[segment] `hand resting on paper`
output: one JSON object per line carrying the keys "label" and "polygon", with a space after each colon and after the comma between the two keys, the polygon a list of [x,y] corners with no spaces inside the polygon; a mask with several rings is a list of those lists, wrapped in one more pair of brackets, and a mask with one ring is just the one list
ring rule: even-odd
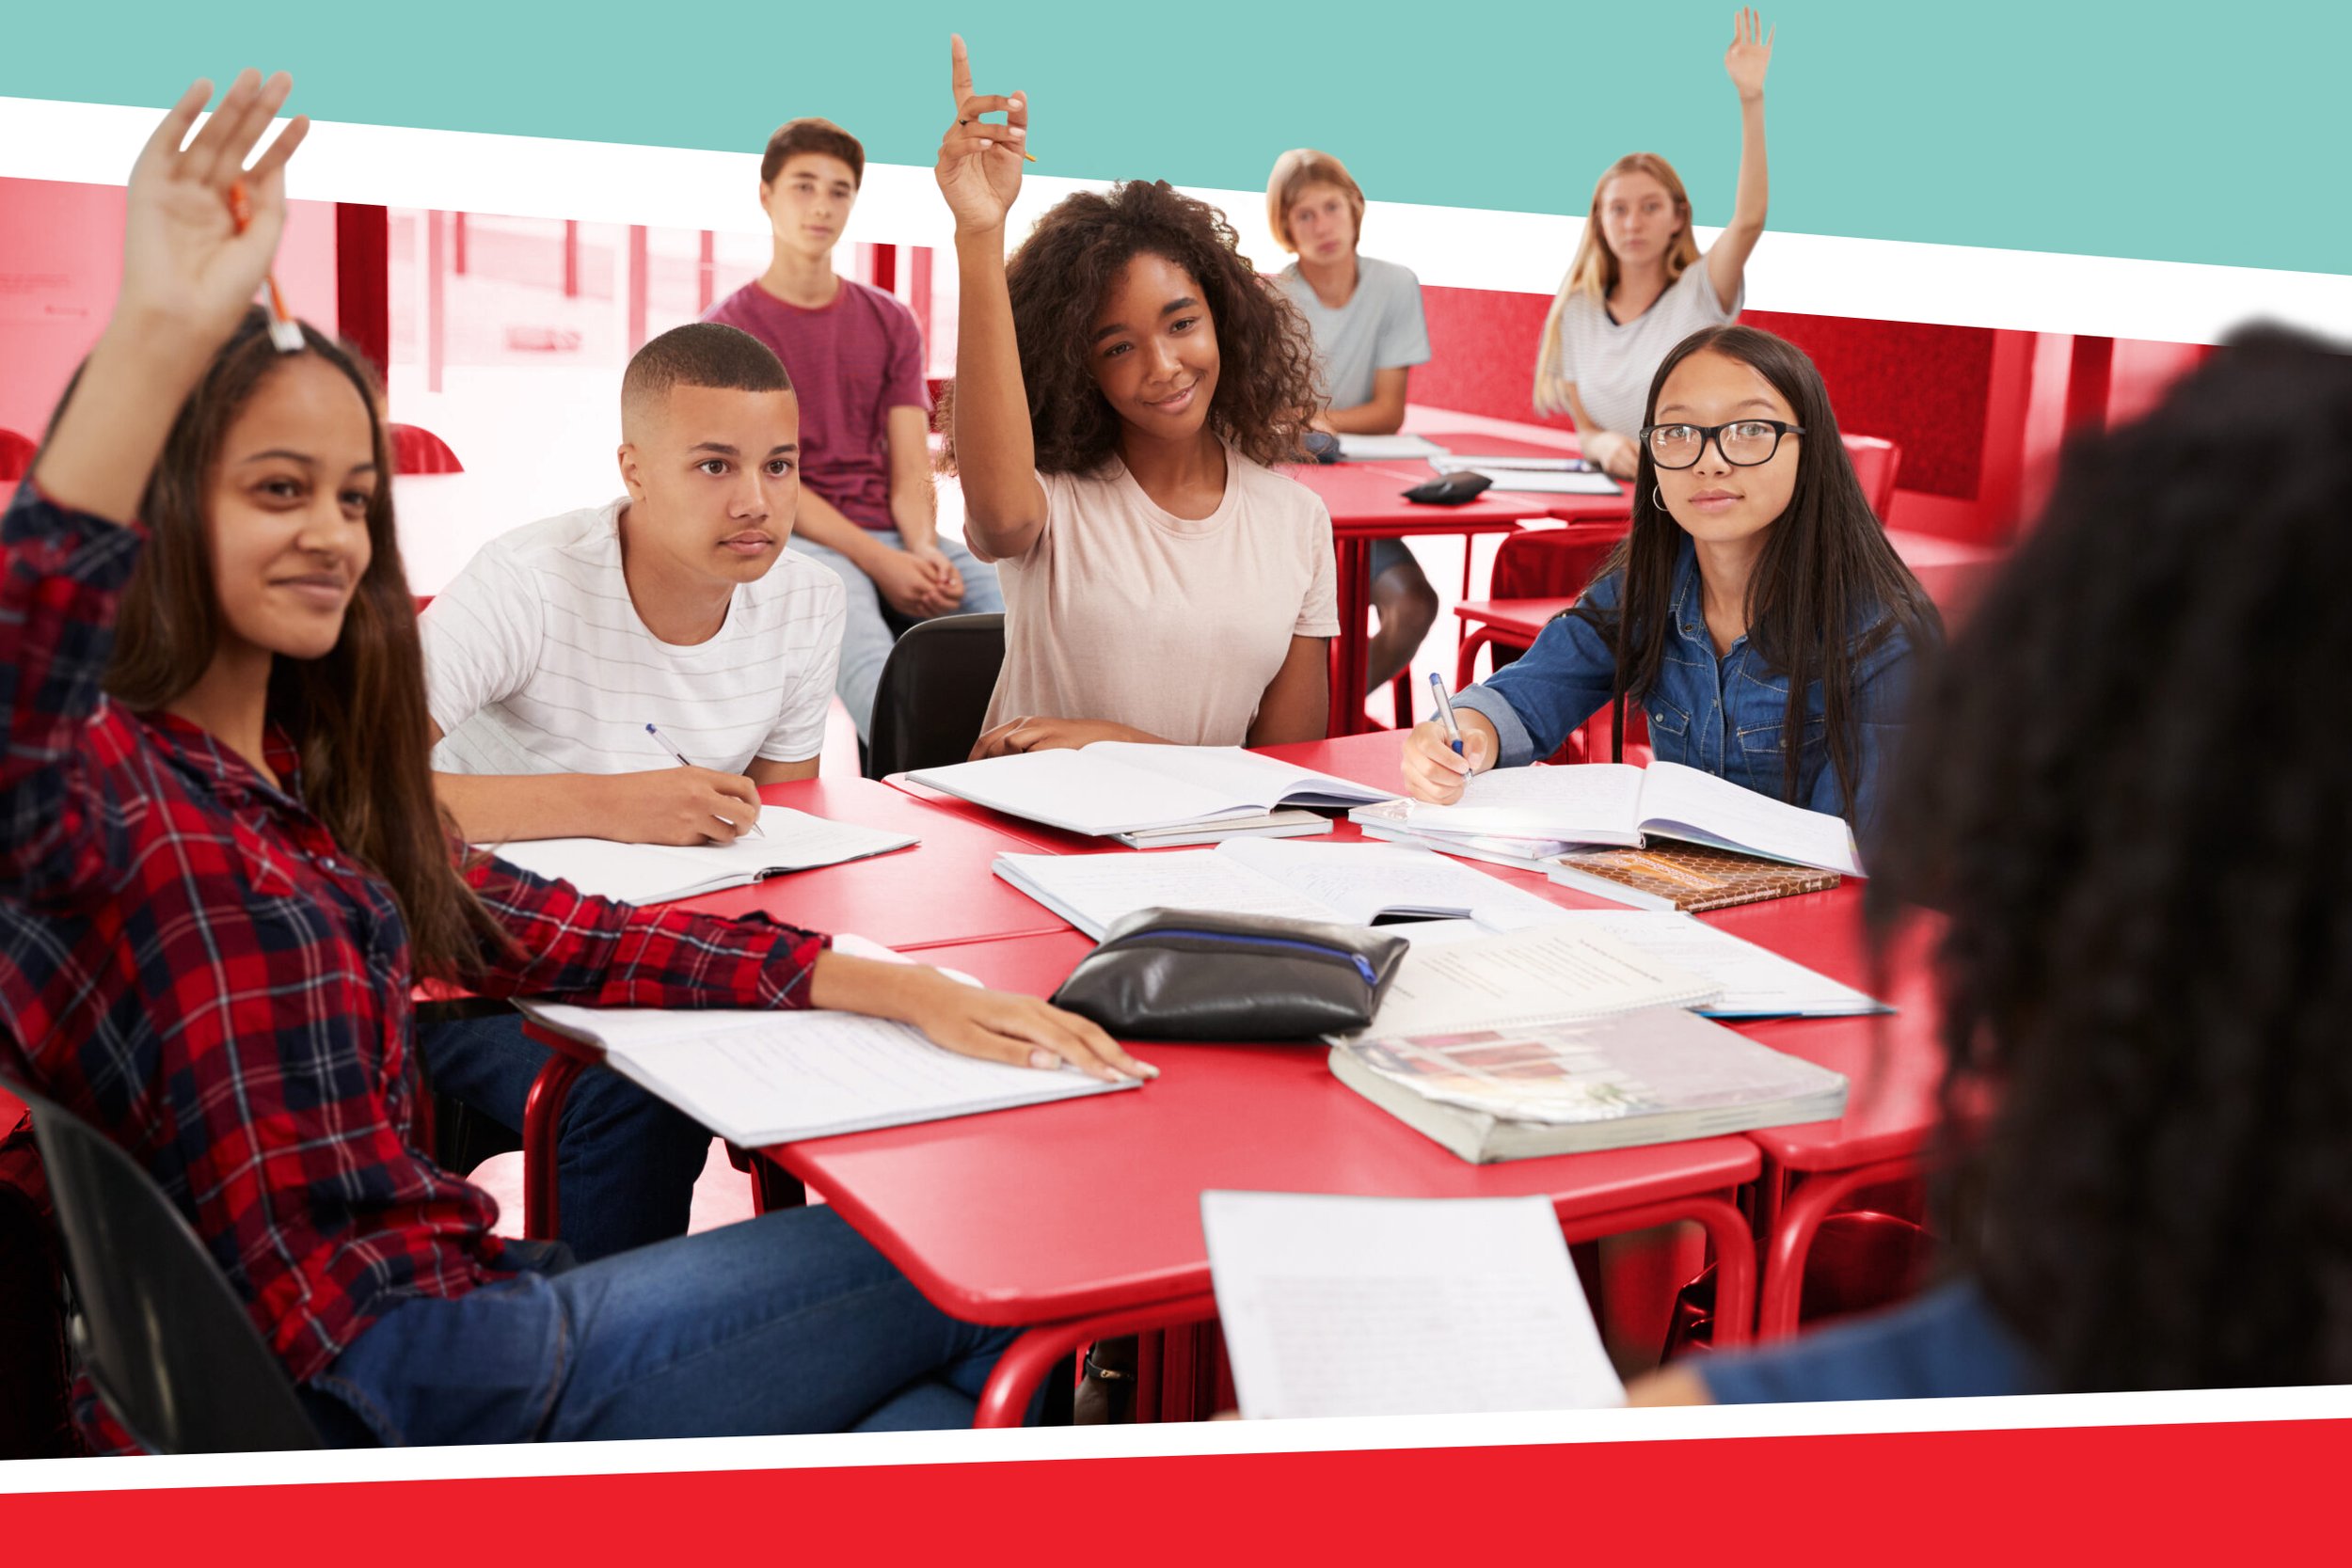
{"label": "hand resting on paper", "polygon": [[1100,741],[1155,743],[1161,738],[1132,727],[1105,721],[1028,718],[1021,716],[982,733],[971,752],[970,761],[1034,751],[1080,748]]}
{"label": "hand resting on paper", "polygon": [[1456,707],[1454,712],[1464,741],[1464,754],[1455,755],[1442,723],[1433,721],[1421,722],[1409,733],[1402,754],[1402,768],[1410,795],[1416,800],[1440,804],[1457,803],[1470,776],[1491,768],[1500,749],[1492,722],[1471,708]]}
{"label": "hand resting on paper", "polygon": [[1048,1069],[1068,1064],[1104,1082],[1156,1078],[1159,1069],[1134,1058],[1095,1023],[1036,998],[978,989],[926,966],[886,962],[829,951],[819,957],[812,977],[810,1002],[818,1008],[864,1014],[911,1024],[946,1050],[977,1058]]}

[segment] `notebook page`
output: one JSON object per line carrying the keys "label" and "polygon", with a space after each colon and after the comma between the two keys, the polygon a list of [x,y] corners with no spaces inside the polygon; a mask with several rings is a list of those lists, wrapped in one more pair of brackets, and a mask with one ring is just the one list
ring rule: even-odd
{"label": "notebook page", "polygon": [[1563,911],[1565,923],[1604,930],[1632,946],[1720,984],[1724,993],[1715,1003],[1697,1010],[1713,1017],[1851,1016],[1894,1010],[1868,994],[1682,912],[1636,911]]}
{"label": "notebook page", "polygon": [[1533,839],[1630,844],[1638,840],[1644,769],[1622,763],[1496,768],[1470,779],[1458,804],[1442,806],[1422,801],[1410,802],[1403,826],[1465,834],[1496,834]]}
{"label": "notebook page", "polygon": [[1661,761],[1651,764],[1643,784],[1639,809],[1642,821],[1669,835],[1677,828],[1694,829],[1703,841],[1858,877],[1863,875],[1851,830],[1843,818],[1790,805],[1694,768]]}
{"label": "notebook page", "polygon": [[783,806],[766,805],[759,812],[761,837],[747,834],[729,844],[693,847],[628,844],[595,838],[561,838],[521,842],[493,847],[501,859],[538,875],[568,880],[584,893],[635,904],[656,903],[753,879],[766,873],[803,870],[884,853],[917,843],[914,836],[827,819]]}
{"label": "notebook page", "polygon": [[1428,849],[1379,844],[1324,845],[1268,839],[1231,842],[1216,851],[1334,911],[1348,924],[1370,925],[1387,910],[1469,918],[1493,930],[1514,930],[1563,919],[1568,911],[1540,896]]}
{"label": "notebook page", "polygon": [[1410,946],[1363,1037],[1456,1033],[1571,1020],[1642,1008],[1692,1006],[1714,1001],[1721,989],[1717,984],[1588,927],[1554,924],[1469,942]]}
{"label": "notebook page", "polygon": [[1195,785],[1232,803],[1271,810],[1287,799],[1309,799],[1332,804],[1375,802],[1394,798],[1387,792],[1311,769],[1296,767],[1236,747],[1181,747],[1143,743],[1098,742],[1083,750],[1089,755]]}
{"label": "notebook page", "polygon": [[1492,481],[1491,489],[1505,493],[1615,496],[1623,493],[1621,486],[1605,473],[1571,471],[1516,469],[1475,461],[1452,465],[1453,469],[1482,473]]}
{"label": "notebook page", "polygon": [[601,1040],[614,1068],[736,1144],[756,1147],[1064,1099],[1128,1085],[1104,1084],[1069,1069],[1045,1070],[983,1061],[946,1052],[908,1025],[850,1014],[817,1011],[598,1009],[551,1004],[528,1004],[527,1009],[548,1024]]}
{"label": "notebook page", "polygon": [[1347,434],[1338,436],[1340,456],[1345,461],[1386,461],[1407,460],[1443,455],[1447,450],[1422,436],[1405,434]]}
{"label": "notebook page", "polygon": [[1129,852],[1089,855],[999,855],[993,864],[997,875],[1099,941],[1105,929],[1132,911],[1154,908],[1200,910],[1227,914],[1265,915],[1327,922],[1340,918],[1334,911],[1294,889],[1272,880],[1217,850],[1193,849],[1143,854]]}
{"label": "notebook page", "polygon": [[1423,1415],[1612,1406],[1624,1398],[1574,1273],[1551,1204],[1540,1196],[1433,1200],[1211,1191],[1201,1194],[1202,1225],[1220,1318],[1243,1414],[1251,1418],[1376,1415]]}
{"label": "notebook page", "polygon": [[1267,808],[1273,802],[1251,803],[1157,770],[1123,765],[1098,746],[1081,750],[1055,749],[912,771],[910,780],[993,809],[1083,834],[1097,834],[1192,822]]}

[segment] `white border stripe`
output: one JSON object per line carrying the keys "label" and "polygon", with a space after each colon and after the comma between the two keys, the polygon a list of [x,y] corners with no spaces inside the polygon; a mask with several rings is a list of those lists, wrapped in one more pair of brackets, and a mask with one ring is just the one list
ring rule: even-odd
{"label": "white border stripe", "polygon": [[2291,1388],[1369,1418],[567,1444],[307,1453],[24,1461],[0,1465],[0,1492],[118,1491],[192,1487],[584,1475],[860,1467],[886,1465],[1629,1442],[2352,1419],[2352,1387]]}
{"label": "white border stripe", "polygon": [[[2208,343],[2256,316],[2352,340],[2352,276],[1774,232],[1769,233],[1748,267],[1748,304],[1754,309]],[[321,121],[290,173],[295,198],[755,234],[766,232],[755,202],[756,155]],[[1365,221],[1369,250],[1412,267],[1429,284],[1549,294],[1582,229],[1581,218],[1374,201]],[[0,176],[118,184],[157,116],[151,109],[0,97]],[[926,167],[871,164],[849,238],[867,242],[947,246],[950,224]],[[1233,220],[1248,256],[1270,271],[1283,259],[1263,223],[1262,192],[1192,188]],[[1031,218],[1071,191],[1103,184],[1031,173],[1020,207]]]}

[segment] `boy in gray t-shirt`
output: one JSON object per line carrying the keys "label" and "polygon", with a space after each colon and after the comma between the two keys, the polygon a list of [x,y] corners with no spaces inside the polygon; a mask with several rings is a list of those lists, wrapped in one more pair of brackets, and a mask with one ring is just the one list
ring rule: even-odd
{"label": "boy in gray t-shirt", "polygon": [[[1268,185],[1268,222],[1278,239],[1298,259],[1275,278],[1312,328],[1327,406],[1315,424],[1339,434],[1391,434],[1402,426],[1410,368],[1431,358],[1418,280],[1407,268],[1358,254],[1357,240],[1365,205],[1361,191],[1337,158],[1302,148],[1278,159]],[[1438,598],[1402,541],[1383,538],[1370,550],[1371,594],[1380,624],[1367,652],[1368,690],[1376,691],[1405,670],[1436,620]]]}

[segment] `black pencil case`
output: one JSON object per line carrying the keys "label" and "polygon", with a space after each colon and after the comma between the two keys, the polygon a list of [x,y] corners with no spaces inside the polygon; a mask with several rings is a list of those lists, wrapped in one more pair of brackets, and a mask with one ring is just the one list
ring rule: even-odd
{"label": "black pencil case", "polygon": [[1363,927],[1280,918],[1154,908],[1131,913],[1111,927],[1094,951],[1080,962],[1051,999],[1055,1005],[1088,1018],[1116,1036],[1135,1039],[1201,1040],[1289,1040],[1359,1030],[1368,1026],[1408,945],[1405,940]]}

